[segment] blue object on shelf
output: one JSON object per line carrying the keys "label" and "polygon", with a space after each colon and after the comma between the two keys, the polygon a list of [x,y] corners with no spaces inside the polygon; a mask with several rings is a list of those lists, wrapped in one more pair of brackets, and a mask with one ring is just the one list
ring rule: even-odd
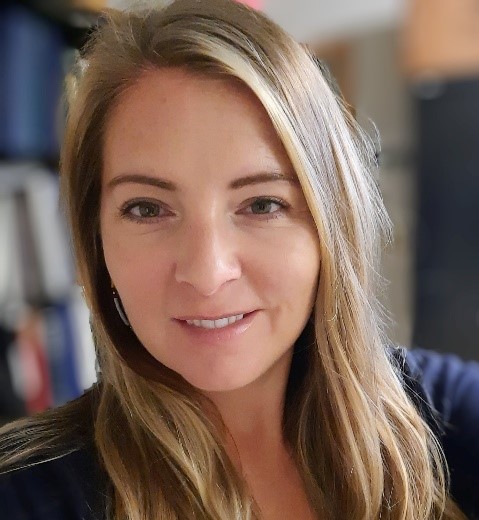
{"label": "blue object on shelf", "polygon": [[12,5],[1,9],[0,35],[0,153],[9,158],[56,158],[59,152],[58,123],[59,104],[61,98],[63,73],[62,66],[63,38],[59,28],[19,5]]}

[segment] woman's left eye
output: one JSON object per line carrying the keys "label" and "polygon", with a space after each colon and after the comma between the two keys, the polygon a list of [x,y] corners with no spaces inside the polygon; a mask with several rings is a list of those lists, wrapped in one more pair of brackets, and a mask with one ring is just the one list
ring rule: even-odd
{"label": "woman's left eye", "polygon": [[288,208],[288,204],[280,199],[268,197],[260,197],[262,198],[257,198],[250,202],[245,208],[244,212],[249,214],[260,215],[267,215],[276,213],[280,211]]}

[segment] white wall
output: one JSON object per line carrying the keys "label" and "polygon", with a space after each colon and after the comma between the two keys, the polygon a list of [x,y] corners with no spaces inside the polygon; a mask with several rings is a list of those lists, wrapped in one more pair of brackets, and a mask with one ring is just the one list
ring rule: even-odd
{"label": "white wall", "polygon": [[[258,0],[263,6],[264,11],[298,40],[305,42],[318,43],[325,40],[360,34],[371,30],[380,29],[396,25],[403,13],[406,0]],[[124,8],[135,4],[138,0],[108,0],[108,4],[113,7]],[[170,0],[139,0],[144,4],[157,5],[162,2],[166,2]]]}
{"label": "white wall", "polygon": [[367,31],[394,26],[402,18],[407,0],[263,0],[264,11],[298,40],[308,42],[318,42],[339,37],[360,34]]}

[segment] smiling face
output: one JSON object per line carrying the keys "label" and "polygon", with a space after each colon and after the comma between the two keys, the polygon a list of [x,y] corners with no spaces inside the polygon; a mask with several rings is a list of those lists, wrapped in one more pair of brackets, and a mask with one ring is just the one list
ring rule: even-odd
{"label": "smiling face", "polygon": [[100,222],[105,261],[132,327],[144,347],[160,362],[176,372],[198,389],[206,391],[225,391],[241,388],[263,378],[287,378],[293,345],[309,318],[315,298],[320,259],[317,233],[293,169],[264,109],[256,98],[243,86],[229,80],[198,77],[177,69],[164,69],[145,73],[123,96],[111,115],[105,133]]}

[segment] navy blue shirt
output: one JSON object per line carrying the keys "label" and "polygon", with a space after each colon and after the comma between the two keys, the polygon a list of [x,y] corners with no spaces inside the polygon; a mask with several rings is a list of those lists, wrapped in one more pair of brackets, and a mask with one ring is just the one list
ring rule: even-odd
{"label": "navy blue shirt", "polygon": [[[412,376],[413,382],[412,387],[417,390],[418,383],[429,402],[437,412],[438,426],[438,435],[443,447],[451,474],[451,494],[470,520],[479,520],[479,363],[471,361],[467,362],[452,354],[440,354],[427,350],[415,349],[406,353],[407,366],[406,371]],[[423,412],[431,426],[432,422],[427,412]],[[433,429],[437,428],[432,423]]]}
{"label": "navy blue shirt", "polygon": [[[453,355],[443,355],[420,349],[409,351],[398,349],[393,352],[403,374],[406,389],[425,419],[437,433],[443,445],[451,474],[451,493],[469,520],[479,520],[479,362],[465,362]],[[107,479],[103,475],[92,448],[76,451],[58,459],[46,462],[0,476],[0,519],[11,520],[103,520],[105,508],[104,492]]]}

